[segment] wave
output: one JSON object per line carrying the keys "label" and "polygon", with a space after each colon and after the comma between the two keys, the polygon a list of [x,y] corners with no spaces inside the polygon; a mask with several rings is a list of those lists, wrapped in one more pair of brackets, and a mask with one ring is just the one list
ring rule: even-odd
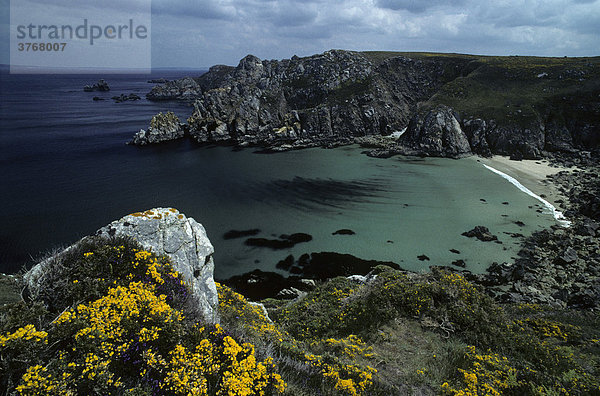
{"label": "wave", "polygon": [[483,164],[484,167],[493,172],[497,174],[512,184],[525,193],[541,202],[552,214],[557,222],[564,227],[569,227],[572,223],[566,219],[563,213],[550,203],[524,186],[516,179],[490,166]]}

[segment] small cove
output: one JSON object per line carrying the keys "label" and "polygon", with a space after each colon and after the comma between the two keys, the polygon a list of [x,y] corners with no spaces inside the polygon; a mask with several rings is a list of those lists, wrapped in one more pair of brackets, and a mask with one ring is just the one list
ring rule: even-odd
{"label": "small cove", "polygon": [[[39,81],[43,76],[3,76],[1,121],[2,125],[0,166],[3,177],[0,182],[0,271],[14,272],[31,257],[60,245],[66,245],[129,213],[161,206],[173,206],[202,223],[215,247],[215,277],[224,278],[257,269],[274,272],[276,263],[291,254],[296,258],[305,253],[328,251],[351,254],[359,258],[395,262],[407,270],[424,271],[431,265],[449,265],[453,260],[464,259],[467,269],[477,273],[483,272],[492,262],[510,261],[517,254],[519,240],[505,233],[520,233],[525,235],[557,223],[541,203],[483,167],[474,157],[460,160],[400,157],[385,159],[368,158],[355,145],[333,149],[308,149],[283,153],[259,154],[252,149],[234,150],[230,147],[200,147],[184,140],[154,147],[139,148],[125,145],[137,129],[146,127],[151,116],[160,111],[173,110],[183,119],[191,110],[184,104],[141,102],[116,104],[111,101],[92,102],[90,94],[80,92],[82,84],[95,81],[97,76],[55,77],[45,84]],[[280,250],[246,246],[243,238],[225,240],[222,236],[229,230],[244,230],[260,228],[258,237],[269,238],[300,232],[312,235],[311,241]],[[112,82],[114,94],[135,92],[142,96],[149,89],[148,76],[124,76]],[[486,225],[503,243],[483,242],[460,235],[478,225]],[[351,229],[355,235],[331,235],[338,229]],[[419,261],[419,255],[426,255],[430,261]]]}

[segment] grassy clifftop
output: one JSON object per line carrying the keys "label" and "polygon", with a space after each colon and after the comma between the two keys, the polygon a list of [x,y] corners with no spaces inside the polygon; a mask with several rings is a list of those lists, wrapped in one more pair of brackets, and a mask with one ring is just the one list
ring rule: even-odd
{"label": "grassy clifftop", "polygon": [[501,123],[528,125],[538,119],[544,119],[549,116],[564,123],[565,118],[576,118],[583,122],[600,123],[600,113],[597,106],[600,101],[600,57],[562,58],[519,56],[488,56],[453,54],[397,52],[363,52],[374,64],[382,64],[385,60],[398,56],[422,60],[436,60],[442,62],[448,71],[454,71],[459,77],[451,79],[431,98],[420,106],[432,107],[438,104],[444,104],[453,108],[463,116],[493,119]]}

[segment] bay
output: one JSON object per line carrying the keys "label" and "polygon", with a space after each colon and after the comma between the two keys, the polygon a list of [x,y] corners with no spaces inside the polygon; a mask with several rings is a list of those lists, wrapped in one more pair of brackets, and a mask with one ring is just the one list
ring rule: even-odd
{"label": "bay", "polygon": [[[182,103],[141,101],[114,103],[109,96],[133,92],[143,97],[150,89],[149,78],[177,78],[191,71],[162,71],[149,76],[104,76],[111,86],[110,93],[83,93],[82,87],[103,76],[23,76],[1,75],[0,96],[0,271],[13,272],[40,253],[61,245],[66,245],[129,213],[156,207],[174,207],[203,224],[215,248],[215,276],[220,279],[257,269],[276,271],[275,264],[291,253],[297,258],[304,253],[327,251],[351,254],[361,258],[395,262],[409,270],[426,271],[430,265],[449,265],[453,260],[464,259],[469,270],[480,274],[493,262],[511,261],[518,250],[519,240],[505,233],[528,234],[556,223],[551,214],[544,211],[539,203],[484,167],[474,157],[461,160],[401,157],[378,159],[366,157],[356,145],[333,149],[309,149],[282,153],[260,154],[253,149],[235,150],[231,147],[202,147],[185,140],[152,147],[133,147],[125,144],[138,129],[146,128],[152,115],[170,110],[185,120],[192,108]],[[298,232],[309,233],[314,239],[289,249],[277,250],[246,246],[243,238],[225,240],[223,234],[232,229],[241,230],[259,228],[259,237],[271,238]],[[483,242],[460,235],[478,224],[488,227],[503,243]],[[332,235],[337,229],[352,229],[355,235]],[[92,96],[103,96],[108,100],[92,101]],[[430,261],[419,261],[418,255],[426,255]]]}

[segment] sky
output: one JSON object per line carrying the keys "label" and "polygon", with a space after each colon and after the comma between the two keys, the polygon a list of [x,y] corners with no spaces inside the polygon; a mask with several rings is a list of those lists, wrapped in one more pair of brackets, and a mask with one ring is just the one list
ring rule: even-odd
{"label": "sky", "polygon": [[[216,1],[194,0],[152,0],[151,39],[151,67],[206,67],[216,64],[236,65],[248,53],[263,59],[278,59],[316,54],[331,49],[447,52],[489,55],[600,56],[600,0],[306,0],[220,0]],[[0,63],[8,63],[10,0],[0,0]],[[141,0],[103,0],[102,5],[124,4]],[[31,0],[44,4],[55,2],[69,3],[70,0]],[[86,7],[83,1],[73,1],[74,7]]]}

